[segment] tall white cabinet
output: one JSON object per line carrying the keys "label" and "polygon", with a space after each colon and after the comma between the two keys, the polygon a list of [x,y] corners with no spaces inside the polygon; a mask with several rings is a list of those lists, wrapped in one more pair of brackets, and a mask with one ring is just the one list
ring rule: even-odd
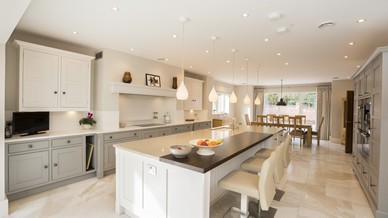
{"label": "tall white cabinet", "polygon": [[57,49],[30,43],[16,40],[15,42],[20,47],[19,54],[19,111],[90,111],[90,95],[91,61],[94,57]]}
{"label": "tall white cabinet", "polygon": [[[355,75],[354,80],[356,89],[355,94],[354,117],[354,123],[353,151],[352,155],[353,161],[353,169],[367,197],[375,217],[380,218],[388,218],[388,182],[388,170],[384,167],[388,165],[388,143],[387,145],[388,137],[388,100],[388,68],[388,46],[377,48],[371,56]],[[367,99],[370,101],[370,128],[368,128],[369,134],[359,130],[360,122],[365,122],[363,115],[364,110],[361,102]]]}
{"label": "tall white cabinet", "polygon": [[187,77],[185,77],[185,84],[189,94],[188,99],[184,101],[184,109],[187,110],[202,110],[202,103],[203,85],[203,81]]}

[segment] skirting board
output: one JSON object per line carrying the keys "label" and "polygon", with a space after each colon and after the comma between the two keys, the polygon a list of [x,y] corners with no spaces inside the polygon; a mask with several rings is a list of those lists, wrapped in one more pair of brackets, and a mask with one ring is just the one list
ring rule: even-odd
{"label": "skirting board", "polygon": [[8,216],[8,200],[6,197],[4,200],[0,200],[0,217],[4,217]]}
{"label": "skirting board", "polygon": [[330,137],[330,142],[338,144],[341,144],[342,142],[341,138],[338,138]]}

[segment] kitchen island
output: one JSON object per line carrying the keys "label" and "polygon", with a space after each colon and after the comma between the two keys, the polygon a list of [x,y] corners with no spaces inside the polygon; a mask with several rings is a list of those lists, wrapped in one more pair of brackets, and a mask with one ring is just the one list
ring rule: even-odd
{"label": "kitchen island", "polygon": [[[225,190],[218,188],[217,182],[224,176],[233,170],[239,168],[240,164],[260,149],[264,147],[272,147],[283,141],[283,130],[278,128],[251,126],[240,126],[239,129],[232,130],[223,128],[215,130],[202,130],[150,139],[113,145],[116,149],[116,213],[124,213],[132,217],[209,217],[211,204],[221,197]],[[196,153],[198,149],[194,148],[186,158],[176,158],[170,154],[169,148],[173,145],[182,144],[188,145],[189,141],[195,139],[206,139],[224,139],[224,143],[215,149],[215,154],[210,156],[203,156]]]}

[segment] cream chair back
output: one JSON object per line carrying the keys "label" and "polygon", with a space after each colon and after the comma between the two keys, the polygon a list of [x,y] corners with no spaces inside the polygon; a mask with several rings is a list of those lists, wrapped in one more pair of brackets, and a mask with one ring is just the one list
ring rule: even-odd
{"label": "cream chair back", "polygon": [[268,159],[265,160],[263,164],[261,169],[258,187],[259,187],[260,203],[262,210],[268,211],[276,192],[276,187],[274,179],[274,170],[276,162],[276,152],[278,151],[273,151]]}
{"label": "cream chair back", "polygon": [[283,142],[275,148],[276,154],[276,160],[274,172],[274,178],[276,183],[279,184],[284,175],[283,159],[284,153],[285,143]]}
{"label": "cream chair back", "polygon": [[285,145],[283,159],[283,167],[286,168],[287,168],[290,162],[290,157],[289,150],[291,145],[292,139],[291,135],[288,134],[285,141]]}

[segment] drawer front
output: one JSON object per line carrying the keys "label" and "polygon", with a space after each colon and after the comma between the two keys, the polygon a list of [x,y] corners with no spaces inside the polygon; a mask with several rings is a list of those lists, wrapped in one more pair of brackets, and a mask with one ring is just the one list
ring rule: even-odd
{"label": "drawer front", "polygon": [[172,130],[171,127],[167,127],[165,128],[161,128],[158,132],[160,137],[161,136],[165,136],[170,135],[172,134]]}
{"label": "drawer front", "polygon": [[108,141],[124,139],[133,140],[140,139],[140,130],[135,130],[137,131],[131,131],[115,133],[104,134],[104,141]]}
{"label": "drawer front", "polygon": [[377,204],[378,188],[378,177],[376,173],[372,172],[370,172],[369,185],[369,192],[371,197],[375,204]]}
{"label": "drawer front", "polygon": [[159,136],[158,130],[152,129],[154,130],[148,130],[142,131],[142,139],[154,138]]}
{"label": "drawer front", "polygon": [[41,149],[49,148],[49,141],[47,140],[43,141],[38,141],[21,143],[13,144],[9,144],[8,148],[8,152],[9,154],[21,152],[31,151]]}
{"label": "drawer front", "polygon": [[57,139],[53,139],[52,142],[52,147],[56,147],[72,145],[82,144],[83,142],[83,137],[81,136],[77,137],[73,137]]}
{"label": "drawer front", "polygon": [[194,123],[194,128],[193,126],[194,131],[199,130],[206,129],[211,127],[211,122],[202,122],[200,123]]}
{"label": "drawer front", "polygon": [[186,124],[188,125],[184,125],[174,126],[172,127],[172,131],[174,134],[179,133],[192,131],[192,124]]}

